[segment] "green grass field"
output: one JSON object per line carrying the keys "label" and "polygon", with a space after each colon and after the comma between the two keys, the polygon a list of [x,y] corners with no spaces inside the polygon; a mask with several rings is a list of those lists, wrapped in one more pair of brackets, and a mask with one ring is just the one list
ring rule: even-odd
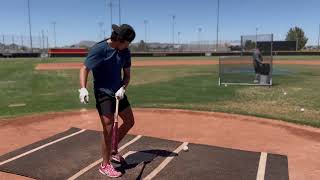
{"label": "green grass field", "polygon": [[[171,108],[234,113],[279,119],[286,121],[320,127],[320,66],[276,65],[275,69],[288,71],[291,73],[272,76],[275,85],[271,88],[265,87],[231,86],[225,87],[218,87],[218,66],[212,65],[210,66],[186,66],[164,67],[141,67],[132,69],[132,77],[131,84],[127,92],[133,107]],[[67,111],[84,108],[95,108],[94,98],[92,92],[92,83],[89,83],[91,96],[89,105],[83,105],[79,103],[78,94],[79,83],[78,76],[78,70],[40,71],[33,70],[37,63],[48,62],[82,61],[82,58],[52,59],[48,60],[32,59],[0,59],[0,118],[19,116],[30,114],[49,112]],[[9,107],[11,105],[17,105],[19,104],[25,104],[25,106]],[[301,112],[299,108],[304,108],[306,112]],[[282,93],[287,91],[287,96]],[[313,59],[320,59],[318,56]]]}
{"label": "green grass field", "polygon": [[[132,59],[133,61],[138,60],[140,61],[145,60],[182,60],[180,59],[187,60],[216,60],[220,59],[216,56],[200,56],[198,57],[133,57]],[[320,56],[274,56],[274,60],[320,60]],[[46,63],[65,62],[81,62],[85,59],[83,58],[51,58],[49,59],[44,59],[40,62],[42,63]]]}

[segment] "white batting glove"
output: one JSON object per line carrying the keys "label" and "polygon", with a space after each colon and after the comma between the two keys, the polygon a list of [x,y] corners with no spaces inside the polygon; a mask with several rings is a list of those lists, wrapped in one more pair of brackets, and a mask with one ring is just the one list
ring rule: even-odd
{"label": "white batting glove", "polygon": [[89,93],[87,89],[86,88],[82,88],[80,89],[79,90],[79,94],[80,102],[86,104],[89,102]]}
{"label": "white batting glove", "polygon": [[121,87],[115,94],[116,97],[120,99],[120,100],[124,98],[125,91],[124,87]]}

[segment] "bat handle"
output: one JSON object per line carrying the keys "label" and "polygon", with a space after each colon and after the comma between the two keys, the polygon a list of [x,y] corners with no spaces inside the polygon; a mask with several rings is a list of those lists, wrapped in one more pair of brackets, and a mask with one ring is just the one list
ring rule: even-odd
{"label": "bat handle", "polygon": [[118,122],[118,116],[119,104],[119,100],[116,96],[116,107],[114,117],[115,115],[115,122]]}

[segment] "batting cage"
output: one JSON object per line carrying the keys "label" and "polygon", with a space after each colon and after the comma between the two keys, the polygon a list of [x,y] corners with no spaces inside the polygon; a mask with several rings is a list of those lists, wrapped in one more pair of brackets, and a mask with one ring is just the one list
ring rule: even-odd
{"label": "batting cage", "polygon": [[255,85],[272,86],[272,76],[273,58],[272,54],[273,46],[273,34],[264,34],[262,35],[255,35],[241,36],[241,52],[240,56],[223,56],[219,57],[219,85]]}

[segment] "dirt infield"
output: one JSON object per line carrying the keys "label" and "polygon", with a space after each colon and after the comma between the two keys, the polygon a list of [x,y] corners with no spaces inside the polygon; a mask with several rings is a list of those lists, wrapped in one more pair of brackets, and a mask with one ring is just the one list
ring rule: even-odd
{"label": "dirt infield", "polygon": [[[211,60],[145,60],[143,61],[133,61],[132,63],[133,67],[157,66],[166,66],[185,65],[215,65],[219,64],[219,61]],[[73,69],[79,69],[82,65],[82,63],[76,62],[71,62],[69,63],[53,63],[39,64],[36,66],[36,70],[54,70]],[[320,65],[320,61],[314,60],[285,60],[281,61],[273,61],[274,64],[286,64],[305,65]],[[238,64],[240,62],[236,62],[228,61],[229,64],[234,64],[234,63]]]}
{"label": "dirt infield", "polygon": [[[288,156],[290,179],[294,180],[309,179],[307,180],[318,179],[320,176],[319,166],[320,168],[320,129],[304,126],[300,126],[279,121],[240,115],[233,115],[222,113],[179,110],[151,109],[134,109],[136,120],[135,126],[130,132],[130,134],[148,136],[193,143],[197,143],[243,150],[255,151],[280,154]],[[84,129],[101,130],[99,119],[95,110],[83,110],[63,113],[55,113],[14,118],[9,120],[0,120],[0,136],[5,138],[0,138],[0,154],[4,154],[35,142],[49,137],[65,130],[71,127],[76,127]],[[25,179],[24,177],[16,176],[4,173],[0,173],[0,179]]]}

